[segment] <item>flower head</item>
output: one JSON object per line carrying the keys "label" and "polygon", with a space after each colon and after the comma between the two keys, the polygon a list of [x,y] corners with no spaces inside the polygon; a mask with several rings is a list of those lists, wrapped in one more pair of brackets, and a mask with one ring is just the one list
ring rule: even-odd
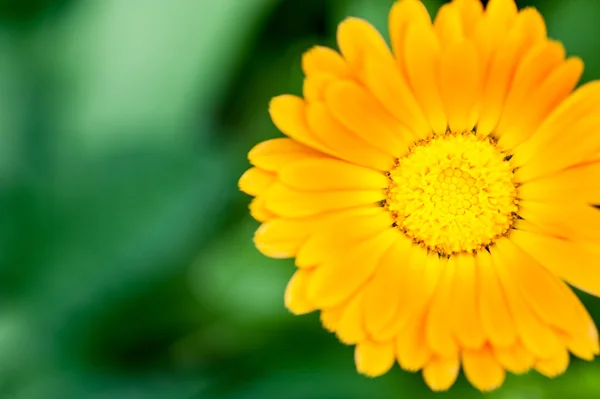
{"label": "flower head", "polygon": [[345,343],[354,345],[357,370],[371,377],[386,373],[396,361],[404,370],[421,371],[426,382],[434,391],[450,388],[462,368],[468,380],[482,392],[501,386],[506,372],[521,373],[532,369],[551,377],[566,371],[570,354],[590,360],[600,352],[595,324],[567,283],[595,295],[600,295],[600,211],[593,206],[600,203],[600,82],[588,83],[573,93],[584,67],[578,58],[566,58],[563,45],[547,38],[544,20],[533,7],[519,11],[513,0],[490,0],[485,10],[479,0],[455,0],[441,8],[433,22],[419,0],[398,0],[388,15],[392,49],[368,22],[351,17],[339,25],[337,37],[340,52],[317,46],[303,55],[304,98],[283,94],[270,103],[271,120],[288,138],[273,139],[257,145],[248,156],[254,166],[240,178],[240,189],[255,197],[250,206],[252,215],[262,223],[255,236],[256,247],[267,256],[295,259],[297,269],[285,292],[285,304],[296,315],[319,310],[323,325]]}

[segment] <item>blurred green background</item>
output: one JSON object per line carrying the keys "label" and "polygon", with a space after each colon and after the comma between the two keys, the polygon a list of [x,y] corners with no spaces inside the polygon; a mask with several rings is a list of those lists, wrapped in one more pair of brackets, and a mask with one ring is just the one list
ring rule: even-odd
{"label": "blurred green background", "polygon": [[[347,15],[366,17],[386,33],[387,12],[393,0],[0,0],[0,398],[18,399],[244,399],[475,398],[482,397],[461,378],[449,393],[431,394],[418,375],[405,373],[396,368],[386,376],[371,380],[355,373],[352,351],[322,329],[316,315],[293,317],[283,307],[283,290],[294,269],[291,262],[266,259],[253,248],[252,235],[257,225],[247,214],[248,197],[237,191],[237,179],[248,166],[245,154],[256,142],[279,135],[267,116],[268,99],[280,93],[301,93],[300,54],[314,44],[332,44],[337,23]],[[570,52],[586,60],[585,81],[600,76],[600,1],[594,0],[532,1],[546,16],[551,36],[564,42]],[[510,378],[502,389],[486,396],[499,399],[600,398],[600,363],[574,362],[566,375],[551,381],[532,373]],[[594,317],[600,322],[600,299],[584,298]],[[433,12],[443,1],[430,0],[425,2]]]}

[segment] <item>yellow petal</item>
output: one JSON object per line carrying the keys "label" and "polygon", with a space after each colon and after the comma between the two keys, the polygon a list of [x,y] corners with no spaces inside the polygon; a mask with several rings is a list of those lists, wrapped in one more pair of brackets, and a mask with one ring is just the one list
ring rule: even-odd
{"label": "yellow petal", "polygon": [[432,356],[431,351],[426,342],[425,337],[425,321],[424,314],[416,315],[402,329],[396,338],[396,354],[399,365],[405,370],[415,372],[424,367]]}
{"label": "yellow petal", "polygon": [[560,350],[561,344],[557,336],[549,326],[543,323],[526,302],[515,282],[515,278],[508,269],[507,264],[510,260],[510,256],[505,253],[505,247],[497,245],[490,249],[495,267],[504,292],[520,338],[526,348],[540,358],[546,358],[554,355]]}
{"label": "yellow petal", "polygon": [[480,251],[477,255],[476,261],[480,288],[479,293],[479,310],[483,328],[489,340],[494,346],[505,347],[512,345],[516,341],[517,335],[516,328],[503,291],[499,280],[495,271],[490,254],[485,251]]}
{"label": "yellow petal", "polygon": [[257,196],[265,192],[276,179],[276,175],[259,168],[254,167],[247,170],[241,177],[238,183],[240,190],[247,194],[254,196]]}
{"label": "yellow petal", "polygon": [[431,25],[423,23],[413,23],[407,28],[404,61],[408,79],[416,98],[425,114],[433,131],[439,134],[445,133],[447,128],[447,119],[438,84],[437,72],[440,66],[441,58],[441,45]]}
{"label": "yellow petal", "polygon": [[428,362],[423,369],[423,377],[428,386],[434,391],[444,391],[450,388],[457,379],[460,367],[458,355],[448,358],[434,357]]}
{"label": "yellow petal", "polygon": [[337,35],[338,43],[342,53],[361,82],[362,81],[378,102],[377,106],[383,108],[388,113],[393,116],[408,129],[404,134],[414,134],[415,138],[425,138],[428,132],[428,126],[423,114],[408,87],[402,72],[397,66],[383,38],[373,26],[364,20],[356,18],[348,18],[339,25]]}
{"label": "yellow petal", "polygon": [[322,324],[324,328],[330,332],[335,332],[338,327],[341,320],[348,305],[344,303],[345,304],[340,305],[330,308],[323,309],[320,315],[320,319]]}
{"label": "yellow petal", "polygon": [[600,353],[600,350],[598,340],[598,332],[592,321],[589,326],[589,330],[587,334],[581,335],[569,335],[562,333],[562,339],[565,343],[568,350],[574,355],[584,360],[591,361]]}
{"label": "yellow petal", "polygon": [[380,333],[391,323],[409,284],[413,284],[412,274],[418,269],[415,267],[410,267],[410,256],[412,244],[411,240],[404,236],[399,236],[398,239],[384,256],[378,269],[373,278],[365,288],[365,325],[370,334],[375,338],[381,339]]}
{"label": "yellow petal", "polygon": [[268,221],[262,224],[257,230],[254,236],[254,242],[258,250],[267,256],[275,258],[287,258],[295,256],[301,246],[305,241],[314,231],[318,224],[319,220],[314,218],[298,219],[292,219],[277,218]]}
{"label": "yellow petal", "polygon": [[268,210],[265,203],[264,198],[260,197],[256,197],[250,202],[249,206],[249,210],[252,217],[256,220],[260,222],[264,222],[278,217],[276,214]]}
{"label": "yellow petal", "polygon": [[445,47],[464,41],[465,36],[460,11],[454,4],[445,4],[439,9],[434,22],[434,26],[440,42],[444,48]]}
{"label": "yellow petal", "polygon": [[406,127],[406,134],[409,141],[427,138],[431,132],[430,126],[422,110],[410,89],[405,78],[402,74],[394,60],[388,57],[380,59],[374,57],[370,58],[366,57],[364,67],[365,71],[363,81],[377,99],[380,105],[402,125]]}
{"label": "yellow petal", "polygon": [[[582,163],[595,154],[600,147],[600,136],[588,133],[597,131],[600,127],[600,119],[597,114],[591,113],[589,116],[579,120],[569,127],[569,135],[564,135],[538,148],[537,151],[546,157],[542,157],[536,154],[516,171],[516,177],[519,181],[524,182],[543,177],[552,175],[565,169]],[[517,147],[516,153],[521,153],[522,149],[532,141],[528,141],[521,146]],[[523,160],[518,158],[517,163]]]}
{"label": "yellow petal", "polygon": [[296,162],[285,167],[281,172],[279,176],[281,181],[288,186],[303,190],[318,191],[347,190],[360,190],[381,189],[386,188],[389,184],[389,179],[381,172],[333,159],[308,159],[310,160]]}
{"label": "yellow petal", "polygon": [[508,240],[500,240],[497,244],[499,250],[506,257],[505,262],[508,271],[519,286],[526,301],[535,312],[544,322],[566,331],[586,331],[588,327],[587,321],[578,317],[577,313],[572,311],[578,304],[572,302],[573,298],[565,296],[558,279],[518,247]]}
{"label": "yellow petal", "polygon": [[335,327],[335,331],[338,338],[341,342],[347,345],[351,345],[365,340],[367,335],[363,323],[364,313],[363,300],[364,296],[362,292],[359,292],[350,299]]}
{"label": "yellow petal", "polygon": [[[323,102],[325,98],[325,93],[328,87],[333,83],[340,80],[334,75],[326,73],[315,73],[305,78],[303,84],[303,95],[308,107],[315,102]],[[318,140],[318,136],[311,127],[312,132]]]}
{"label": "yellow petal", "polygon": [[475,350],[465,349],[462,354],[463,369],[467,378],[473,386],[481,391],[486,392],[493,390],[501,386],[505,379],[505,371],[501,364],[496,359],[491,349],[486,346],[479,350]]}
{"label": "yellow petal", "polygon": [[543,359],[537,360],[534,364],[535,370],[544,375],[548,377],[552,378],[564,373],[568,367],[570,358],[567,349],[562,349],[557,353],[553,356],[547,359]]}
{"label": "yellow petal", "polygon": [[552,272],[572,285],[596,296],[600,296],[600,274],[594,272],[588,266],[597,263],[597,256],[572,242],[553,237],[542,235],[520,230],[515,230],[511,233],[510,240]]}
{"label": "yellow petal", "polygon": [[534,362],[534,357],[532,353],[526,349],[520,341],[516,341],[512,346],[508,347],[495,346],[493,350],[494,351],[494,355],[500,364],[507,370],[515,374],[523,374],[530,370]]}
{"label": "yellow petal", "polygon": [[455,336],[462,347],[477,349],[482,347],[486,340],[486,336],[483,328],[477,304],[480,298],[478,297],[482,289],[476,275],[476,265],[473,255],[460,254],[456,256],[456,268],[453,287],[452,289],[454,298],[452,302],[451,317],[452,324]]}
{"label": "yellow petal", "polygon": [[329,87],[325,95],[327,105],[335,117],[347,128],[376,148],[383,152],[396,157],[404,155],[408,148],[410,133],[383,110],[373,97],[356,83],[339,81]]}
{"label": "yellow petal", "polygon": [[381,233],[348,249],[343,255],[328,260],[317,268],[312,277],[308,292],[308,298],[320,308],[334,306],[342,302],[351,295],[372,276],[378,266],[383,255],[397,239],[399,232],[393,229],[387,229]]}
{"label": "yellow petal", "polygon": [[269,105],[269,111],[272,121],[278,129],[286,135],[307,146],[328,154],[336,156],[335,152],[331,150],[321,143],[308,129],[305,116],[305,103],[303,99],[299,97],[291,95],[281,95],[272,99]]}
{"label": "yellow petal", "polygon": [[287,138],[277,138],[258,143],[249,153],[248,158],[252,164],[266,171],[275,172],[279,170],[285,165],[291,162],[302,159],[319,157],[326,157],[326,155],[301,144],[294,140]]}
{"label": "yellow petal", "polygon": [[571,202],[575,201],[579,202],[596,204],[600,204],[600,188],[595,185],[590,185],[589,181],[600,181],[600,162],[595,162],[571,168],[546,177],[526,182],[519,187],[519,197],[524,200],[544,201],[550,198],[559,202]]}
{"label": "yellow petal", "polygon": [[452,4],[457,8],[460,14],[463,33],[468,37],[472,36],[478,23],[483,16],[483,8],[482,4],[480,0],[453,0]]}
{"label": "yellow petal", "polygon": [[481,96],[481,72],[477,51],[474,44],[470,40],[450,45],[445,50],[442,55],[441,63],[440,92],[448,118],[448,123],[452,131],[457,132],[462,132],[469,131],[474,127],[469,122],[469,118],[472,111]]}
{"label": "yellow petal", "polygon": [[391,228],[393,221],[389,213],[384,208],[377,208],[365,209],[359,208],[347,211],[323,221],[319,228],[318,232],[309,238],[297,254],[295,264],[299,267],[311,267],[322,263],[347,251],[347,249],[362,241],[373,237],[386,230]]}
{"label": "yellow petal", "polygon": [[395,360],[394,353],[394,345],[391,343],[376,343],[369,341],[364,341],[356,345],[355,352],[355,362],[357,370],[360,373],[370,377],[374,377],[382,375],[389,371],[393,365]]}
{"label": "yellow petal", "polygon": [[[519,215],[528,221],[540,228],[547,235],[564,238],[571,241],[596,243],[600,241],[600,210],[584,203],[569,203],[568,206],[560,202],[555,202],[521,201],[520,206]],[[552,201],[552,198],[548,198],[547,201]]]}
{"label": "yellow petal", "polygon": [[338,25],[337,34],[337,41],[341,52],[350,67],[358,76],[362,76],[363,70],[363,63],[365,58],[365,54],[370,55],[391,56],[389,50],[385,41],[378,31],[367,21],[357,18],[348,18]]}
{"label": "yellow petal", "polygon": [[583,62],[577,58],[570,58],[560,66],[550,73],[544,81],[528,96],[524,100],[527,106],[522,108],[521,113],[521,117],[517,119],[511,124],[504,125],[500,124],[497,129],[497,132],[500,137],[499,144],[504,148],[513,148],[531,136],[551,111],[569,95],[575,87],[583,72]]}
{"label": "yellow petal", "polygon": [[351,77],[351,73],[345,61],[340,54],[331,48],[320,46],[315,46],[303,54],[302,59],[302,69],[305,75],[321,74],[324,73],[333,75],[342,78],[347,77],[347,78]]}
{"label": "yellow petal", "polygon": [[286,308],[291,312],[297,315],[309,313],[317,309],[308,299],[306,295],[310,277],[313,272],[312,270],[301,270],[296,271],[288,283],[285,292],[284,299]]}
{"label": "yellow petal", "polygon": [[277,182],[272,185],[264,195],[267,207],[271,211],[279,215],[286,217],[303,217],[361,206],[374,205],[385,198],[384,190],[328,191],[315,192],[299,191]]}
{"label": "yellow petal", "polygon": [[441,260],[436,253],[430,253],[413,243],[410,249],[410,254],[403,272],[405,276],[402,286],[397,288],[396,305],[390,305],[396,310],[390,323],[384,328],[373,332],[378,339],[386,340],[398,335],[412,319],[420,317],[423,313],[427,311],[427,307],[436,291],[446,266],[446,259]]}
{"label": "yellow petal", "polygon": [[[521,61],[518,66],[507,96],[500,120],[498,122],[498,130],[503,131],[500,141],[506,143],[504,148],[512,148],[517,144],[528,138],[530,136],[519,137],[507,132],[505,127],[510,125],[520,118],[524,117],[523,110],[532,104],[527,100],[538,88],[553,70],[562,64],[565,58],[565,50],[562,44],[559,42],[549,40],[543,41],[529,49]],[[531,134],[534,132],[527,132]]]}
{"label": "yellow petal", "polygon": [[505,28],[514,20],[517,15],[518,9],[516,4],[514,0],[490,0],[486,6],[485,13],[488,18],[488,22],[494,24],[496,28]]}
{"label": "yellow petal", "polygon": [[307,121],[312,131],[318,139],[338,154],[340,158],[352,163],[383,171],[389,171],[393,166],[396,159],[392,156],[376,148],[356,134],[348,129],[333,117],[331,113],[323,103],[312,103],[307,106]]}
{"label": "yellow petal", "polygon": [[[548,165],[547,159],[554,161],[556,156],[572,158],[574,156],[581,155],[583,161],[587,155],[596,154],[595,148],[590,148],[590,139],[595,139],[594,135],[589,135],[589,129],[593,129],[599,118],[592,116],[597,112],[600,96],[600,82],[595,80],[580,87],[554,110],[530,138],[525,142],[517,147],[510,163],[520,168],[518,172],[519,181],[524,182],[540,176],[544,173],[550,175],[553,169],[557,171],[563,168],[562,164],[557,168]],[[563,133],[569,131],[568,135]],[[583,151],[582,148],[590,151]],[[543,157],[538,156],[543,153]]]}
{"label": "yellow petal", "polygon": [[431,25],[431,19],[427,10],[421,1],[417,0],[400,0],[395,2],[389,14],[388,24],[392,49],[398,65],[406,78],[408,77],[405,66],[405,48],[407,40],[406,36],[409,25],[413,23],[418,24]]}
{"label": "yellow petal", "polygon": [[451,309],[452,287],[456,271],[456,261],[454,257],[450,257],[447,263],[438,287],[431,303],[426,323],[426,335],[427,343],[433,352],[440,356],[447,357],[452,357],[458,354],[458,344],[452,332],[452,322],[449,310]]}
{"label": "yellow petal", "polygon": [[485,88],[483,92],[483,100],[480,118],[478,125],[478,133],[483,136],[490,134],[495,128],[501,116],[509,87],[518,65],[528,50],[545,38],[546,31],[543,19],[535,9],[526,9],[518,15],[514,26],[506,36],[500,40],[491,62],[485,83]]}
{"label": "yellow petal", "polygon": [[517,15],[517,8],[512,0],[494,0],[489,2],[484,13],[483,17],[478,20],[475,26],[472,38],[476,44],[479,51],[482,68],[489,73],[489,67],[492,56],[498,52],[498,46],[500,42],[506,38],[506,32],[508,31]]}

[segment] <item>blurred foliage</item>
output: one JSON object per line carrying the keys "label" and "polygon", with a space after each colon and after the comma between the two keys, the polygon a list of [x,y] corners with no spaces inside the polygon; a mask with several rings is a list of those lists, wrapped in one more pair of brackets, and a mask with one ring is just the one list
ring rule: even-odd
{"label": "blurred foliage", "polygon": [[[292,263],[265,259],[252,247],[252,232],[258,225],[247,216],[248,198],[237,191],[237,179],[247,166],[246,153],[258,141],[279,135],[265,112],[270,96],[301,91],[300,53],[315,44],[333,45],[337,23],[347,15],[366,17],[385,33],[389,0],[0,0],[0,299],[0,398],[37,399],[348,398],[476,398],[481,396],[462,379],[449,393],[433,395],[418,376],[395,370],[375,381],[355,374],[352,351],[322,329],[317,316],[291,317],[282,306],[283,289],[293,270]],[[538,6],[547,18],[550,35],[566,43],[568,50],[586,61],[585,81],[600,76],[600,2],[589,0],[540,0],[519,3]],[[552,382],[534,374],[509,378],[507,385],[489,398],[600,398],[600,363],[588,364],[576,361],[568,373]],[[600,302],[585,299],[596,320],[600,320]],[[426,5],[434,12],[442,0],[427,0]]]}

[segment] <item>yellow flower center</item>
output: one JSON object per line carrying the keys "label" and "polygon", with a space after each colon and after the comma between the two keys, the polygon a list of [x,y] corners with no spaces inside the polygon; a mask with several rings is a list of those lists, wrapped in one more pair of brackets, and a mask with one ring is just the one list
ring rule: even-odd
{"label": "yellow flower center", "polygon": [[397,166],[388,174],[390,181],[385,207],[393,214],[396,226],[417,243],[443,255],[464,252],[471,253],[493,244],[494,240],[508,233],[516,217],[517,208],[516,189],[513,174],[513,168],[504,154],[497,149],[491,138],[482,139],[470,132],[462,134],[449,133],[415,144],[409,153],[397,161]]}

